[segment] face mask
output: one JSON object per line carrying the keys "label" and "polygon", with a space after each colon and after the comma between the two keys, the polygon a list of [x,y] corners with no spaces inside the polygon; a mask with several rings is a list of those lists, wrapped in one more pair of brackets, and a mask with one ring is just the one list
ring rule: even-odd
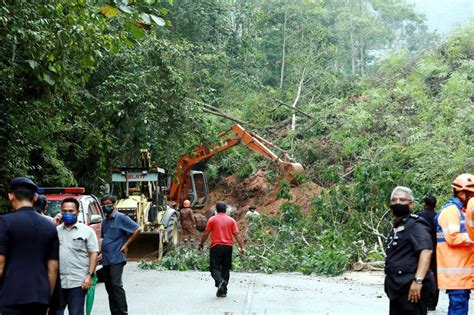
{"label": "face mask", "polygon": [[107,213],[107,214],[112,212],[113,210],[113,206],[111,205],[103,205],[102,208],[105,213]]}
{"label": "face mask", "polygon": [[409,205],[405,204],[393,204],[395,205],[391,205],[390,207],[394,216],[399,217],[403,217],[409,214],[410,210]]}
{"label": "face mask", "polygon": [[68,225],[73,224],[77,222],[77,214],[75,213],[61,213],[61,217],[63,222]]}

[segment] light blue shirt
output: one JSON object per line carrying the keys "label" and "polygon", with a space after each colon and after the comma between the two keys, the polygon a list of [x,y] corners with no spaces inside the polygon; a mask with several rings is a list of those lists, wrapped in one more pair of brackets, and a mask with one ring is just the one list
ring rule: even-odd
{"label": "light blue shirt", "polygon": [[135,232],[140,227],[137,223],[127,216],[115,210],[114,211],[110,219],[106,217],[102,224],[102,235],[103,239],[102,244],[102,262],[103,266],[118,264],[126,261],[126,255],[122,252],[120,250],[127,240],[129,235]]}

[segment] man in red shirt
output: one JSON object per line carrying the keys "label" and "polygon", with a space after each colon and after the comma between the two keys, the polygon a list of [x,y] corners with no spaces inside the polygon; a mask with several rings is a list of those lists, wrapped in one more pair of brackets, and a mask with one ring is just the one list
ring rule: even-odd
{"label": "man in red shirt", "polygon": [[207,224],[206,229],[202,237],[198,248],[202,251],[203,245],[211,233],[210,259],[210,267],[211,275],[215,281],[215,285],[218,289],[216,295],[218,297],[226,297],[227,293],[227,285],[229,281],[232,259],[233,237],[235,238],[239,245],[239,250],[241,254],[245,254],[243,243],[235,220],[226,214],[226,204],[219,201],[216,205],[216,215],[210,218]]}

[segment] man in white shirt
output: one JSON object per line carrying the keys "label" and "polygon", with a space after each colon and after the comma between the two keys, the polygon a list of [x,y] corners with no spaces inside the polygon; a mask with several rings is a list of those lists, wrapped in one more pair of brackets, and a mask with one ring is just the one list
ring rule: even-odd
{"label": "man in white shirt", "polygon": [[254,218],[258,218],[260,215],[256,210],[256,206],[252,205],[253,206],[250,206],[248,211],[247,212],[245,216],[245,217],[248,222],[250,217]]}
{"label": "man in white shirt", "polygon": [[66,305],[70,315],[83,315],[86,294],[91,285],[96,266],[98,253],[98,242],[97,237],[93,229],[86,225],[77,222],[77,217],[80,213],[79,208],[79,202],[74,198],[67,198],[62,201],[61,208],[61,219],[63,223],[57,227],[60,246],[60,259],[59,264],[62,293],[64,298],[65,304],[57,313],[57,315],[63,315]]}

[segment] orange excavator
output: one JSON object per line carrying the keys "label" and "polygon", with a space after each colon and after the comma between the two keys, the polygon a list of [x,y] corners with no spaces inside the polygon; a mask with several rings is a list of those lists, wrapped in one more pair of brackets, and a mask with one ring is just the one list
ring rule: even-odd
{"label": "orange excavator", "polygon": [[206,204],[208,192],[206,178],[202,172],[192,170],[196,165],[208,159],[221,152],[240,144],[247,146],[248,148],[272,161],[276,162],[281,169],[282,177],[291,183],[295,183],[295,174],[304,172],[302,164],[284,161],[268,147],[277,148],[275,145],[256,134],[245,129],[240,124],[234,124],[229,131],[218,134],[224,141],[209,147],[202,145],[194,150],[191,154],[182,156],[177,165],[176,170],[176,176],[170,186],[168,194],[168,203],[180,206],[185,199],[190,200],[193,208],[202,208]]}
{"label": "orange excavator", "polygon": [[[219,136],[223,141],[210,147],[202,145],[195,149],[191,154],[182,156],[176,165],[176,175],[167,190],[164,182],[166,178],[164,170],[152,164],[148,150],[141,150],[141,166],[118,167],[112,170],[112,192],[120,196],[116,206],[120,211],[135,220],[142,228],[142,234],[133,244],[129,253],[131,258],[155,257],[159,259],[168,251],[173,249],[178,243],[178,216],[177,208],[181,207],[184,200],[190,200],[192,208],[203,208],[208,198],[208,190],[206,178],[203,172],[194,169],[196,165],[223,151],[231,148],[239,144],[243,144],[255,152],[275,162],[280,166],[283,178],[294,183],[294,174],[304,172],[301,164],[284,161],[268,148],[278,148],[270,142],[234,123],[229,132],[222,132]],[[207,219],[201,214],[195,214],[201,231],[205,226]]]}

